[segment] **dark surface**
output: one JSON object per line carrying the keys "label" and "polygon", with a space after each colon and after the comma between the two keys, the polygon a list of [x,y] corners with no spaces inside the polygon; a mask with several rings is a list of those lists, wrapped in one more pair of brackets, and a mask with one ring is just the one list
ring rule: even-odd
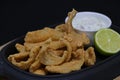
{"label": "dark surface", "polygon": [[[8,63],[7,57],[11,54],[16,53],[15,44],[17,43],[21,43],[21,45],[24,41],[23,40],[24,36],[18,38],[17,39],[9,44],[1,51],[0,58],[0,75],[5,76],[9,79],[7,80],[89,80],[87,79],[92,80],[112,80],[119,75],[120,75],[120,69],[119,71],[120,63],[120,52],[118,52],[118,53],[114,55],[109,57],[104,57],[106,56],[100,55],[95,49],[96,53],[95,51],[97,57],[97,61],[95,65],[90,67],[83,67],[81,70],[69,73],[70,74],[65,74],[59,75],[61,74],[54,75],[40,76],[34,75],[28,72],[22,70],[13,65],[9,62]],[[120,28],[114,25],[112,25],[111,28],[120,33]]]}
{"label": "dark surface", "polygon": [[120,14],[119,5],[119,1],[117,0],[81,0],[23,0],[25,1],[19,0],[0,0],[0,45],[5,43],[11,40],[24,34],[28,31],[40,28],[44,26],[48,26],[56,23],[63,22],[66,16],[67,16],[67,12],[72,10],[72,8],[74,8],[79,11],[95,11],[100,12],[107,15],[112,19],[113,23],[114,24],[120,26],[120,20],[119,16]]}

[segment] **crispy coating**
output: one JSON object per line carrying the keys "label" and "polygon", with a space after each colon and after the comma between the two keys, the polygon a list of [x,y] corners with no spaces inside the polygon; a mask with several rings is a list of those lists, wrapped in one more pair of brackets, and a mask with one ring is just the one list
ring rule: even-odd
{"label": "crispy coating", "polygon": [[51,41],[49,45],[50,50],[51,49],[55,49],[53,50],[59,49],[65,47],[65,44],[60,40],[56,41]]}
{"label": "crispy coating", "polygon": [[81,63],[79,60],[76,60],[68,62],[61,64],[63,65],[50,66],[46,66],[46,68],[45,69],[50,72],[53,73],[68,73],[73,71],[80,70],[80,69],[82,65],[82,61]]}
{"label": "crispy coating", "polygon": [[16,60],[16,62],[21,62],[19,61],[24,60],[29,57],[29,52],[19,52],[21,53],[11,54],[8,58],[8,59],[11,63],[13,60]]}
{"label": "crispy coating", "polygon": [[36,46],[41,46],[45,44],[50,43],[52,41],[50,37],[49,39],[46,40],[41,42],[34,43],[30,43],[26,42],[24,44],[26,52],[27,51],[29,51]]}
{"label": "crispy coating", "polygon": [[84,55],[85,57],[85,52],[83,48],[80,48],[78,49],[74,52],[72,52],[72,59],[83,59]]}
{"label": "crispy coating", "polygon": [[41,65],[40,60],[35,60],[30,66],[29,71],[32,72],[36,71],[37,70],[41,67],[42,63]]}
{"label": "crispy coating", "polygon": [[78,59],[74,59],[69,62],[64,63],[60,65],[55,66],[51,65],[53,66],[46,66],[46,68],[45,69],[50,72],[53,73],[68,73],[73,71],[80,70],[82,65],[84,64],[84,55],[83,51],[79,50],[75,53],[79,55],[79,58]]}
{"label": "crispy coating", "polygon": [[43,53],[40,59],[41,63],[45,65],[58,65],[64,62],[68,54],[67,50],[66,52],[65,50],[62,56],[62,57],[55,55],[50,51],[48,52]]}
{"label": "crispy coating", "polygon": [[73,50],[77,50],[78,47],[81,47],[85,45],[89,44],[90,40],[89,42],[89,39],[85,33],[77,34],[79,33],[74,32],[72,33],[70,33],[64,36],[64,38],[68,40],[69,41],[71,45]]}
{"label": "crispy coating", "polygon": [[74,8],[72,11],[68,13],[68,19],[66,23],[62,24],[56,26],[55,29],[47,27],[44,28],[40,30],[32,31],[31,31],[25,34],[27,35],[25,36],[23,45],[18,43],[17,42],[15,46],[18,52],[16,54],[12,54],[8,56],[8,60],[14,65],[20,68],[21,69],[26,70],[34,74],[41,75],[46,75],[50,73],[69,73],[73,71],[80,70],[83,65],[90,66],[95,64],[96,60],[95,52],[93,47],[90,47],[86,50],[84,50],[84,46],[89,44],[90,42],[89,38],[87,36],[85,32],[78,33],[73,29],[72,24],[72,20],[76,14],[77,12]]}
{"label": "crispy coating", "polygon": [[38,30],[30,32],[27,33],[24,40],[25,40],[25,42],[31,43],[35,43],[47,40],[47,39],[52,38],[52,40],[59,40],[59,38],[63,37],[63,33],[54,29],[46,27],[44,29],[40,30]]}
{"label": "crispy coating", "polygon": [[66,24],[59,24],[61,25],[57,25],[55,28],[55,30],[62,32],[66,32],[67,29]]}
{"label": "crispy coating", "polygon": [[68,12],[68,19],[65,25],[66,25],[67,33],[75,32],[72,26],[72,21],[75,16],[77,12],[74,8],[71,12]]}
{"label": "crispy coating", "polygon": [[[41,30],[38,30],[30,32],[27,33],[24,40],[25,40],[25,42],[31,43],[40,42],[46,40],[53,35],[53,32],[54,30],[50,28],[45,28]],[[48,36],[48,34],[49,34],[49,35]]]}
{"label": "crispy coating", "polygon": [[63,56],[64,50],[51,50],[53,55],[55,55],[61,57]]}
{"label": "crispy coating", "polygon": [[17,43],[16,44],[15,46],[16,48],[19,52],[25,52],[25,46],[21,44]]}
{"label": "crispy coating", "polygon": [[66,46],[67,47],[68,55],[66,59],[66,61],[70,61],[71,58],[72,48],[70,44],[67,40],[63,39],[61,39]]}
{"label": "crispy coating", "polygon": [[32,73],[39,75],[46,75],[46,71],[43,69],[39,69],[35,71]]}
{"label": "crispy coating", "polygon": [[85,65],[88,66],[94,65],[96,61],[96,56],[95,55],[94,48],[93,47],[89,47],[85,52]]}
{"label": "crispy coating", "polygon": [[[39,49],[39,47],[36,47],[32,48],[29,54],[29,57],[27,52],[26,55],[22,53],[20,55],[20,53],[15,55],[15,54],[9,56],[8,59],[11,63],[12,61],[12,65],[13,64],[20,68],[24,70],[28,69],[33,62],[38,53]],[[20,59],[16,57],[21,56],[23,56],[26,57],[27,55],[27,59],[25,60],[26,61],[22,60],[18,62],[17,63],[18,60],[16,59]],[[22,58],[23,57],[21,57],[21,58]]]}

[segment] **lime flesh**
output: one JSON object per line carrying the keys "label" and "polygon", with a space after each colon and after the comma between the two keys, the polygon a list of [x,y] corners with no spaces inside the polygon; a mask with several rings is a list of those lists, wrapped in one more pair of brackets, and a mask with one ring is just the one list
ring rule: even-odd
{"label": "lime flesh", "polygon": [[111,29],[102,29],[97,32],[96,33],[94,38],[95,46],[100,53],[104,55],[112,55],[120,51],[120,34],[115,31]]}

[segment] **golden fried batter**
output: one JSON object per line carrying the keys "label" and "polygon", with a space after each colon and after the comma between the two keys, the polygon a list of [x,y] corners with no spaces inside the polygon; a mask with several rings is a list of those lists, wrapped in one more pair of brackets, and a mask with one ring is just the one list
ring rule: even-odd
{"label": "golden fried batter", "polygon": [[62,57],[55,55],[50,51],[49,52],[45,52],[40,59],[41,63],[45,65],[58,65],[64,62],[67,57],[68,53],[67,51],[64,51],[63,55],[62,56]]}
{"label": "golden fried batter", "polygon": [[25,46],[18,43],[17,42],[15,46],[16,48],[19,52],[25,52]]}
{"label": "golden fried batter", "polygon": [[44,41],[50,38],[53,40],[59,40],[59,38],[63,37],[63,33],[54,29],[46,27],[47,28],[45,28],[41,30],[34,31],[30,32],[27,33],[25,37],[25,42],[32,43],[34,43]]}
{"label": "golden fried batter", "polygon": [[41,69],[39,69],[35,71],[32,73],[39,75],[46,75],[46,74],[45,70]]}
{"label": "golden fried batter", "polygon": [[41,46],[45,44],[50,43],[52,41],[50,37],[49,39],[46,40],[41,42],[34,43],[30,43],[26,42],[24,44],[26,52],[27,51],[29,51],[36,46]]}
{"label": "golden fried batter", "polygon": [[35,60],[30,66],[29,71],[32,72],[36,71],[37,70],[41,67],[42,63],[41,65],[40,60]]}
{"label": "golden fried batter", "polygon": [[22,52],[18,53],[9,55],[8,60],[11,62],[13,62],[13,60],[17,60],[15,61],[18,62],[26,60],[26,58],[30,57],[29,56],[29,52]]}
{"label": "golden fried batter", "polygon": [[[21,54],[19,53],[19,54],[13,54],[13,55],[11,55],[8,58],[9,61],[12,62],[12,64],[16,65],[18,67],[24,70],[28,69],[33,62],[38,53],[39,50],[39,47],[35,47],[31,49],[30,53],[28,54],[27,52],[26,54],[21,53]],[[17,62],[19,58],[17,58],[18,56],[23,56],[26,57],[27,56],[27,59],[24,61],[24,60],[21,60],[21,61],[19,60],[19,62]],[[29,55],[29,56],[28,56]],[[21,58],[21,57],[20,58]]]}
{"label": "golden fried batter", "polygon": [[89,47],[85,52],[85,65],[88,66],[94,65],[96,61],[96,56],[95,55],[94,48],[93,47]]}
{"label": "golden fried batter", "polygon": [[71,60],[70,62],[66,62],[60,65],[53,66],[55,65],[50,66],[46,66],[46,68],[45,69],[50,72],[53,73],[68,73],[72,71],[80,70],[82,65],[84,64],[84,55],[83,51],[79,50],[75,53],[79,55],[79,58]]}
{"label": "golden fried batter", "polygon": [[76,14],[77,12],[74,8],[72,11],[68,13],[68,18],[67,22],[56,26],[55,29],[47,27],[44,28],[40,30],[32,31],[31,31],[25,34],[27,35],[25,36],[23,45],[18,43],[17,42],[15,46],[18,52],[16,54],[12,54],[8,56],[8,60],[14,65],[20,68],[20,69],[27,70],[32,73],[35,74],[42,75],[46,75],[50,73],[69,73],[73,71],[80,70],[83,65],[90,66],[95,64],[96,58],[95,54],[94,49],[93,47],[90,47],[86,50],[84,50],[84,46],[89,44],[90,42],[89,38],[87,36],[85,32],[78,33],[74,30],[72,24],[72,20]]}

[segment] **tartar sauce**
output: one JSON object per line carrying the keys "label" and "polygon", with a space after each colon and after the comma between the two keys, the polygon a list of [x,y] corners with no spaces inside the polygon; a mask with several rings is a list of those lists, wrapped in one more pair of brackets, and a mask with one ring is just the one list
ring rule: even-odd
{"label": "tartar sauce", "polygon": [[106,28],[110,27],[111,23],[111,22],[110,18],[103,14],[95,12],[78,12],[74,18],[73,19],[72,24],[75,29],[83,31],[91,31],[89,32],[93,31],[97,31],[102,28]]}
{"label": "tartar sauce", "polygon": [[78,29],[84,31],[96,31],[102,28],[105,28],[106,26],[105,22],[99,18],[98,18],[94,16],[87,16],[85,17],[81,17],[83,18],[76,17],[73,19],[73,23],[71,24],[75,25],[76,29]]}

